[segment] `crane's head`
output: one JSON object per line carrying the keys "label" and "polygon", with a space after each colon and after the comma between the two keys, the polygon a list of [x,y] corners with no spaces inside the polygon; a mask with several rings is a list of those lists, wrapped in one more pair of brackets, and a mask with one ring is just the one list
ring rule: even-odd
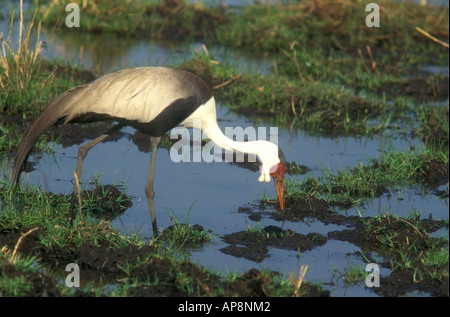
{"label": "crane's head", "polygon": [[279,203],[281,210],[284,210],[283,182],[285,175],[285,171],[289,170],[285,167],[285,159],[282,150],[277,147],[274,143],[264,141],[264,146],[262,151],[259,151],[258,155],[262,163],[261,170],[261,175],[258,180],[261,182],[270,182],[270,175],[273,178],[275,185]]}

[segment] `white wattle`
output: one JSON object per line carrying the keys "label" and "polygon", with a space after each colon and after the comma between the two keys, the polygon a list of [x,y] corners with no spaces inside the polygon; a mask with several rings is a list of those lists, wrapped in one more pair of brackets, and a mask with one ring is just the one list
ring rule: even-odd
{"label": "white wattle", "polygon": [[258,179],[259,182],[270,182],[271,178],[270,177],[270,168],[266,168],[269,167],[263,163],[261,167],[261,174],[259,178]]}
{"label": "white wattle", "polygon": [[258,179],[259,182],[264,182],[265,180],[265,178],[264,173],[261,173],[261,175]]}

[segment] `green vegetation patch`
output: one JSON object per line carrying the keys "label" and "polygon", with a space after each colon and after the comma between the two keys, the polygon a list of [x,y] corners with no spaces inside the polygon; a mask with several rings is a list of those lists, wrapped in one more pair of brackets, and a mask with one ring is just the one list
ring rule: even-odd
{"label": "green vegetation patch", "polygon": [[[366,2],[361,0],[355,1],[346,1],[318,0],[297,2],[293,1],[251,5],[234,10],[224,6],[207,6],[203,4],[179,0],[166,0],[162,1],[150,0],[141,1],[117,0],[105,2],[94,0],[87,2],[75,0],[83,14],[83,22],[80,26],[83,30],[99,32],[103,31],[116,32],[130,36],[136,36],[142,34],[156,38],[202,38],[206,41],[231,47],[270,52],[278,52],[280,48],[286,49],[295,41],[305,46],[338,47],[355,47],[368,45],[389,50],[397,56],[401,56],[405,47],[410,46],[410,54],[415,54],[431,46],[429,40],[415,30],[416,25],[433,33],[436,38],[448,39],[448,9],[429,6],[420,6],[411,2],[400,2],[384,1],[380,2],[380,28],[365,28],[365,20],[368,13],[365,10]],[[52,26],[64,27],[66,13],[65,8],[68,2],[59,0],[41,4],[38,11],[40,20]],[[411,46],[413,42],[419,45]]]}
{"label": "green vegetation patch", "polygon": [[232,255],[239,258],[244,258],[259,263],[269,256],[268,248],[271,247],[288,250],[293,250],[299,252],[304,252],[323,245],[326,243],[326,237],[318,233],[310,233],[306,235],[295,232],[291,230],[285,230],[275,226],[267,226],[263,228],[250,228],[246,231],[237,232],[230,234],[226,234],[223,238],[226,243],[231,245],[221,249],[221,252]]}
{"label": "green vegetation patch", "polygon": [[308,177],[299,183],[290,180],[286,181],[286,205],[293,204],[307,196],[313,196],[324,197],[325,200],[333,204],[344,205],[350,205],[362,198],[370,198],[377,197],[384,193],[388,192],[388,188],[394,186],[404,186],[412,183],[433,185],[434,186],[445,183],[448,177],[448,153],[441,152],[425,151],[421,153],[417,153],[414,151],[403,152],[387,151],[381,158],[372,160],[369,164],[361,164],[355,167],[340,171],[335,175],[325,169],[322,178],[315,176]]}
{"label": "green vegetation patch", "polygon": [[126,36],[144,36],[159,39],[181,39],[214,38],[216,28],[221,24],[228,21],[228,17],[222,16],[220,8],[211,8],[199,3],[192,4],[187,1],[172,0],[166,1],[144,0],[145,1],[118,0],[106,2],[94,0],[87,2],[80,0],[73,1],[53,1],[39,6],[38,18],[48,25],[65,29],[65,19],[60,18],[68,16],[64,9],[68,3],[75,3],[79,6],[82,18],[79,29],[89,32],[111,32]]}
{"label": "green vegetation patch", "polygon": [[[442,100],[448,96],[448,81],[441,75],[419,74],[417,67],[429,64],[445,66],[448,59],[448,49],[431,40],[416,28],[430,32],[432,36],[445,42],[449,41],[448,8],[418,5],[412,2],[381,1],[380,6],[380,27],[369,28],[364,24],[368,13],[365,9],[366,1],[338,1],[324,0],[278,2],[267,4],[256,4],[233,10],[225,6],[210,6],[178,0],[157,1],[153,0],[139,1],[120,0],[110,1],[107,5],[100,1],[78,2],[84,19],[79,29],[94,32],[113,32],[131,36],[142,36],[163,39],[201,40],[208,46],[216,44],[268,55],[274,59],[274,70],[280,74],[299,76],[306,81],[314,79],[367,90],[380,95],[387,94],[397,96],[407,93],[413,97]],[[48,25],[65,29],[65,1],[54,1],[39,6],[39,20]],[[411,79],[412,75],[421,77]]]}
{"label": "green vegetation patch", "polygon": [[307,81],[269,74],[261,75],[248,73],[242,74],[235,68],[215,62],[212,57],[206,54],[197,54],[196,57],[186,62],[181,68],[193,72],[208,82],[215,91],[217,96],[227,102],[228,107],[240,113],[251,116],[262,116],[276,124],[287,125],[297,118],[299,127],[310,131],[330,133],[330,134],[343,133],[364,134],[380,129],[380,127],[371,127],[368,123],[370,119],[378,117],[387,110],[386,105],[382,103],[370,102],[360,97],[356,97],[347,89],[329,83],[311,80]]}
{"label": "green vegetation patch", "polygon": [[[383,296],[395,296],[404,295],[414,284],[414,289],[430,292],[437,295],[445,293],[446,286],[448,291],[448,239],[442,236],[438,238],[431,237],[428,232],[434,232],[443,225],[433,220],[420,218],[420,213],[416,213],[405,219],[390,215],[383,215],[373,218],[361,218],[355,229],[329,232],[328,238],[348,241],[358,246],[365,252],[376,251],[377,255],[384,258],[382,265],[392,270],[390,275],[381,279],[380,288],[375,291]],[[445,225],[448,231],[448,221]]]}
{"label": "green vegetation patch", "polygon": [[[412,121],[411,116],[415,114],[420,118],[420,124],[413,124],[413,129],[420,132],[423,139],[443,147],[448,143],[448,116],[433,115],[434,104],[416,106],[418,101],[437,102],[448,98],[448,78],[441,74],[433,74],[419,68],[425,65],[446,66],[448,59],[448,49],[432,40],[416,29],[427,30],[435,37],[448,42],[448,9],[417,5],[411,2],[380,2],[381,28],[369,28],[365,26],[365,3],[361,1],[309,1],[251,5],[237,10],[219,6],[211,6],[179,0],[143,1],[116,0],[106,3],[100,1],[76,2],[79,6],[83,21],[77,31],[98,32],[116,32],[132,36],[144,35],[160,39],[171,37],[186,39],[201,39],[207,46],[217,44],[258,52],[273,60],[273,71],[269,74],[243,74],[234,66],[213,63],[214,59],[206,54],[196,56],[182,67],[206,79],[230,108],[247,115],[262,115],[273,120],[274,125],[304,129],[315,133],[364,135],[390,128],[399,129]],[[60,83],[56,78],[53,67],[41,69],[39,53],[42,48],[38,45],[32,49],[26,49],[27,37],[23,38],[24,48],[13,54],[19,62],[4,69],[2,113],[21,113],[30,117],[56,95],[78,84],[73,81]],[[65,30],[66,1],[53,1],[38,6],[37,18],[32,20],[35,28],[38,20],[52,26],[56,23]],[[9,133],[4,148],[15,138],[13,133]],[[24,69],[23,78],[17,77],[15,69]],[[27,88],[20,88],[23,82],[27,84]]]}
{"label": "green vegetation patch", "polygon": [[[386,193],[391,187],[412,184],[440,185],[448,181],[448,105],[433,104],[448,99],[448,77],[421,69],[423,65],[448,66],[448,49],[425,36],[416,27],[425,30],[444,42],[448,42],[448,8],[435,8],[407,2],[380,1],[382,28],[365,28],[365,2],[320,0],[254,5],[234,11],[224,7],[211,7],[179,0],[149,1],[114,0],[108,1],[76,1],[82,13],[81,29],[90,32],[112,32],[128,36],[144,36],[159,39],[200,39],[209,46],[216,44],[260,53],[273,60],[272,72],[266,74],[242,73],[238,67],[218,62],[205,51],[177,67],[194,72],[208,82],[218,98],[224,100],[231,109],[256,118],[260,116],[279,126],[300,128],[314,133],[367,135],[391,128],[409,129],[425,143],[425,151],[383,152],[380,157],[334,174],[324,170],[321,177],[308,177],[300,183],[286,180],[286,212],[273,214],[275,220],[295,214],[294,222],[310,216],[328,223],[350,224],[356,228],[328,234],[328,238],[314,233],[305,236],[275,227],[247,231],[226,236],[230,241],[229,252],[265,257],[268,246],[285,247],[299,252],[325,243],[327,238],[349,241],[367,251],[375,251],[384,257],[381,264],[393,272],[380,283],[396,287],[378,289],[379,294],[390,296],[407,294],[412,284],[431,294],[448,294],[448,239],[430,237],[438,222],[415,215],[404,219],[390,215],[373,218],[346,217],[330,210],[330,205],[349,206],[359,201]],[[176,222],[157,239],[145,244],[136,234],[124,236],[111,228],[103,213],[110,207],[119,210],[127,207],[128,199],[108,186],[99,186],[81,195],[82,207],[73,228],[65,224],[71,197],[47,193],[38,188],[27,188],[12,195],[8,184],[0,183],[0,296],[62,295],[115,296],[275,296],[328,295],[320,286],[303,282],[303,275],[286,279],[273,272],[254,270],[241,274],[218,275],[194,264],[172,247],[212,240],[204,229]],[[5,34],[0,57],[0,151],[12,152],[23,132],[23,123],[29,121],[55,96],[73,87],[94,80],[92,73],[41,58],[42,44],[31,45],[32,30],[41,27],[34,16],[26,27],[22,14],[20,20],[23,31],[16,49]],[[69,1],[52,1],[38,6],[37,17],[45,24],[64,28],[65,6]],[[63,285],[64,266],[75,261],[88,276],[80,290],[69,289]],[[350,283],[361,278],[361,267],[351,266],[344,272]],[[37,147],[50,149],[45,138]],[[439,229],[449,224],[439,222]],[[92,216],[99,211],[100,220]]]}

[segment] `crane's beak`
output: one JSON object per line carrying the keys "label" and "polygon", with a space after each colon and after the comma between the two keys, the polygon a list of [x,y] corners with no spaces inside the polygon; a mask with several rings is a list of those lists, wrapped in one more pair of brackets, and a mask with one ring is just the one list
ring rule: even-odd
{"label": "crane's beak", "polygon": [[285,176],[284,173],[285,169],[282,163],[280,162],[277,167],[276,171],[272,173],[271,174],[274,180],[275,185],[278,198],[279,205],[281,210],[284,210],[284,201],[283,190],[284,192],[283,185],[283,181]]}

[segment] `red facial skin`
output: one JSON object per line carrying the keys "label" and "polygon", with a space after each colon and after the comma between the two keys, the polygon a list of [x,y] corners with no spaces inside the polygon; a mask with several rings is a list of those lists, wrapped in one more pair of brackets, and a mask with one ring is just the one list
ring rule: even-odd
{"label": "red facial skin", "polygon": [[283,185],[283,180],[285,177],[285,170],[286,170],[282,163],[280,163],[282,162],[278,163],[276,171],[269,174],[273,177],[275,185],[278,198],[279,205],[281,210],[284,210],[284,206]]}

